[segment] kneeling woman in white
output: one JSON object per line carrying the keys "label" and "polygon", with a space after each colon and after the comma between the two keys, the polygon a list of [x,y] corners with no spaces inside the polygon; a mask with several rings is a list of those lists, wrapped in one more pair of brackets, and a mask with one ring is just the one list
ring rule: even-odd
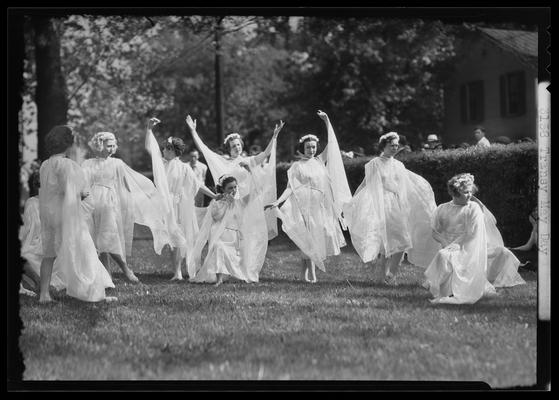
{"label": "kneeling woman in white", "polygon": [[[251,229],[250,221],[243,217],[247,216],[246,208],[250,201],[250,193],[243,198],[239,197],[237,178],[226,174],[218,180],[216,191],[224,195],[217,200],[212,200],[202,224],[199,235],[189,261],[196,272],[189,281],[200,283],[214,283],[218,286],[223,283],[224,277],[229,276],[247,282],[255,281],[252,276],[249,263],[247,263],[250,250],[246,241],[246,236],[242,233]],[[207,256],[202,261],[202,249],[208,244]]]}
{"label": "kneeling woman in white", "polygon": [[513,286],[524,282],[517,272],[519,262],[514,260],[512,253],[503,247],[496,246],[494,218],[490,213],[472,194],[477,190],[472,174],[459,174],[450,179],[447,184],[449,193],[454,200],[437,206],[433,222],[433,237],[443,247],[434,258],[425,272],[426,281],[424,285],[434,296],[432,303],[473,304],[485,295],[495,295],[495,286]]}
{"label": "kneeling woman in white", "polygon": [[[319,139],[313,135],[303,136],[299,141],[299,153],[303,153],[301,160],[294,162],[287,172],[288,178],[288,186],[278,200],[267,206],[274,208],[283,203],[282,207],[277,210],[277,215],[283,221],[282,228],[292,240],[307,257],[303,261],[303,279],[308,282],[316,283],[315,265],[325,272],[324,262],[327,257],[340,254],[340,248],[346,245],[340,224],[345,227],[341,214],[342,203],[351,199],[351,194],[345,173],[338,144],[333,129],[326,113],[319,110],[318,115],[325,122],[328,132],[328,141],[327,148],[319,155],[315,157]],[[310,269],[311,278],[307,277]]]}

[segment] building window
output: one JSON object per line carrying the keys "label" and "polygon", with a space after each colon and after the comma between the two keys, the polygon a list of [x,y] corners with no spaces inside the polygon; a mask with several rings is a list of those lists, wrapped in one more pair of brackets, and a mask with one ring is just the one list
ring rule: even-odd
{"label": "building window", "polygon": [[525,75],[524,71],[517,71],[501,75],[500,80],[500,92],[501,114],[502,117],[514,117],[524,115],[526,111],[526,92]]}
{"label": "building window", "polygon": [[483,81],[479,80],[480,81],[474,81],[461,85],[460,90],[461,117],[462,123],[478,123],[484,121],[484,86]]}

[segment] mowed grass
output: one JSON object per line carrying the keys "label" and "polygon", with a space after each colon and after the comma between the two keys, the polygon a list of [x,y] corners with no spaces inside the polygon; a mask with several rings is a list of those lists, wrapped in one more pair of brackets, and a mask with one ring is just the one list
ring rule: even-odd
{"label": "mowed grass", "polygon": [[537,275],[532,272],[521,273],[528,284],[499,290],[499,297],[483,299],[474,305],[434,305],[429,302],[430,294],[420,286],[423,270],[411,265],[403,265],[395,287],[388,287],[376,282],[373,267],[363,265],[349,243],[341,255],[332,258],[326,263],[327,273],[317,271],[319,282],[313,285],[300,282],[301,254],[289,240],[282,236],[271,241],[259,283],[251,284],[229,281],[216,289],[213,285],[169,282],[172,272],[170,251],[166,248],[161,256],[154,254],[151,240],[139,238],[134,243],[133,255],[129,261],[143,283],[139,285],[128,284],[114,264],[112,269],[115,288],[107,291],[119,299],[114,303],[83,303],[62,294],[55,294],[56,304],[39,305],[36,299],[20,295],[21,307],[20,313],[24,327],[19,341],[25,365],[25,380],[290,380],[388,380],[483,381],[494,387],[530,386],[536,384]]}

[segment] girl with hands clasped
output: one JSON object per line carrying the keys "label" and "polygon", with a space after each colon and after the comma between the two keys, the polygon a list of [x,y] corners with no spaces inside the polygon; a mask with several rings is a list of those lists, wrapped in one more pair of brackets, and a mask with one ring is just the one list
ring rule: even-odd
{"label": "girl with hands clasped", "polygon": [[319,110],[317,114],[325,123],[328,133],[328,143],[325,150],[317,155],[319,140],[315,135],[309,134],[300,138],[297,151],[300,155],[300,160],[294,162],[287,172],[288,178],[287,187],[278,200],[266,206],[276,211],[277,215],[282,221],[282,228],[290,238],[304,254],[302,276],[304,281],[313,283],[317,282],[315,266],[325,272],[324,262],[328,256],[340,254],[340,248],[346,245],[340,225],[345,226],[341,213],[342,205],[351,198],[351,195],[335,134],[327,114]]}
{"label": "girl with hands clasped", "polygon": [[[204,219],[189,262],[193,267],[195,271],[190,280],[199,283],[213,283],[217,286],[223,283],[226,277],[232,277],[247,282],[253,281],[252,270],[248,269],[251,265],[246,262],[252,258],[245,234],[250,227],[245,225],[248,221],[243,217],[246,213],[246,208],[250,201],[251,192],[244,197],[240,197],[236,177],[229,175],[224,175],[218,181],[216,190],[222,196],[211,201]],[[208,245],[207,256],[202,260],[202,251],[207,243]]]}

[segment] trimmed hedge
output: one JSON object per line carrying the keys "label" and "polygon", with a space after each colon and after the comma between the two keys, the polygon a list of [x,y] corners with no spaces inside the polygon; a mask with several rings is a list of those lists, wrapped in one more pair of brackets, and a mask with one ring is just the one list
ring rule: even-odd
{"label": "trimmed hedge", "polygon": [[[415,152],[397,156],[408,169],[424,177],[432,186],[437,204],[451,200],[446,189],[446,181],[457,173],[468,172],[475,176],[475,182],[479,189],[477,196],[492,212],[495,216],[506,246],[517,246],[525,243],[529,237],[532,228],[527,217],[537,204],[538,158],[537,144],[532,143],[503,145],[495,144],[488,148],[471,147],[464,149],[443,150],[432,152]],[[354,192],[364,178],[364,165],[373,157],[363,157],[344,161],[347,176],[351,191]],[[277,165],[277,177],[278,197],[287,185],[287,170],[291,164],[283,162]]]}

